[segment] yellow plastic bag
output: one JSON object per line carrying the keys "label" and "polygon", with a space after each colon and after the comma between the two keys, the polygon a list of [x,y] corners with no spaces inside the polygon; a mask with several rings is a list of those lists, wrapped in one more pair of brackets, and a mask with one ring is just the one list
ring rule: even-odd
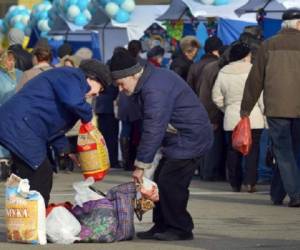
{"label": "yellow plastic bag", "polygon": [[109,157],[108,152],[104,138],[99,130],[90,123],[86,124],[81,124],[79,131],[77,143],[77,150],[79,154],[79,159],[82,171],[85,178],[93,177],[95,181],[102,180],[107,173],[110,167]]}

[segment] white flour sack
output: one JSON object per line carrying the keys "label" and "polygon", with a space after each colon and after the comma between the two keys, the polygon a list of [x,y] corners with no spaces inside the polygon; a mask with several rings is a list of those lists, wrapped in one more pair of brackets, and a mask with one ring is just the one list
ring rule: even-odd
{"label": "white flour sack", "polygon": [[15,242],[35,244],[39,244],[43,245],[47,243],[46,238],[46,220],[45,205],[44,200],[40,193],[36,191],[29,191],[30,189],[29,183],[27,179],[22,179],[16,175],[12,174],[9,178],[6,184],[5,203],[5,217],[7,233],[7,240],[11,242]]}

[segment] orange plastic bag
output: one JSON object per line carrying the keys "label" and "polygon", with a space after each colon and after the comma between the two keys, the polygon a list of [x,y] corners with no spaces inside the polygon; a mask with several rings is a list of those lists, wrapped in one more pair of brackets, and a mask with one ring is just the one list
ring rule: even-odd
{"label": "orange plastic bag", "polygon": [[232,135],[232,147],[243,154],[244,156],[248,154],[250,151],[252,143],[252,136],[249,117],[245,117],[241,119],[234,129]]}
{"label": "orange plastic bag", "polygon": [[83,174],[85,178],[93,177],[95,181],[102,180],[107,173],[110,167],[109,157],[108,152],[104,138],[98,129],[92,125],[92,122],[87,124],[82,124],[80,127],[77,143],[77,150],[79,154],[79,158],[80,164]]}

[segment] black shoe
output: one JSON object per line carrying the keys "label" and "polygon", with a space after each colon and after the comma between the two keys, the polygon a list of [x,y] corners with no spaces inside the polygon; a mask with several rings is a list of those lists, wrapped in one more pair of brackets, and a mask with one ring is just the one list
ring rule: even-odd
{"label": "black shoe", "polygon": [[147,231],[141,232],[136,233],[136,236],[141,239],[155,239],[154,235],[157,233],[162,233],[165,231],[162,228],[156,225],[154,225],[151,229]]}
{"label": "black shoe", "polygon": [[293,199],[291,198],[288,204],[288,207],[300,207],[300,200],[298,199]]}
{"label": "black shoe", "polygon": [[181,233],[181,234],[170,231],[166,231],[163,233],[158,233],[154,234],[154,238],[158,240],[165,241],[175,241],[188,240],[192,240],[193,238],[193,233]]}
{"label": "black shoe", "polygon": [[283,201],[281,200],[282,201],[278,200],[280,201],[272,201],[273,203],[273,205],[278,206],[283,205]]}

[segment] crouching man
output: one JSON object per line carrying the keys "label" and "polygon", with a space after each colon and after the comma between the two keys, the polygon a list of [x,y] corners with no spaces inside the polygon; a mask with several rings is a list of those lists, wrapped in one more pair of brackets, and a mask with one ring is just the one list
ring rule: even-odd
{"label": "crouching man", "polygon": [[195,170],[199,163],[200,157],[211,147],[213,139],[212,128],[205,110],[192,90],[185,81],[170,70],[156,68],[151,65],[142,66],[124,50],[114,54],[111,60],[110,68],[112,77],[119,89],[132,97],[141,110],[143,123],[141,140],[138,149],[133,175],[134,181],[141,182],[145,168],[149,168],[157,150],[162,146],[163,156],[155,172],[154,181],[158,184],[160,195],[160,200],[156,205],[153,215],[154,226],[148,232],[141,232],[136,235],[142,239],[173,240],[187,240],[193,238],[193,221],[187,210],[189,192],[188,188]]}

